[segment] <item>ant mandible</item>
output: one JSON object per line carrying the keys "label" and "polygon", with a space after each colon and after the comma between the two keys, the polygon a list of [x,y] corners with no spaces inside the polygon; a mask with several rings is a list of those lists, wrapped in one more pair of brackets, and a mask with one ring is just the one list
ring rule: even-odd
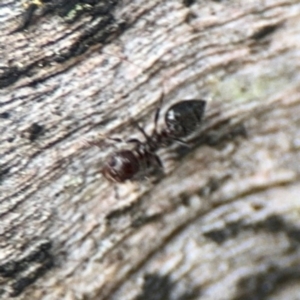
{"label": "ant mandible", "polygon": [[132,150],[123,150],[117,151],[110,155],[103,165],[101,172],[106,179],[113,182],[122,183],[128,180],[140,180],[150,175],[154,175],[158,170],[160,173],[163,168],[162,162],[156,153],[158,149],[169,144],[174,141],[183,142],[179,139],[186,137],[195,131],[200,124],[205,110],[206,101],[202,100],[184,100],[174,104],[167,111],[164,117],[166,127],[159,132],[157,127],[163,96],[162,94],[159,107],[157,109],[154,118],[154,128],[150,136],[148,135],[143,128],[138,125],[136,126],[145,138],[144,143],[137,139],[130,139],[126,142],[136,144]]}

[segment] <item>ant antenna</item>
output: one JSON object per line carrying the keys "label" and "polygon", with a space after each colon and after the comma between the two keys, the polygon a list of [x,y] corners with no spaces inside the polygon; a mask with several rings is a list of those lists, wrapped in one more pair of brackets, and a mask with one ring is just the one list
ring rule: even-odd
{"label": "ant antenna", "polygon": [[123,54],[119,55],[114,53],[106,52],[101,51],[102,54],[104,54],[116,57],[121,60],[126,62],[126,63],[130,64],[139,69],[140,69],[141,73],[145,73],[144,72],[143,68],[130,60],[124,55]]}

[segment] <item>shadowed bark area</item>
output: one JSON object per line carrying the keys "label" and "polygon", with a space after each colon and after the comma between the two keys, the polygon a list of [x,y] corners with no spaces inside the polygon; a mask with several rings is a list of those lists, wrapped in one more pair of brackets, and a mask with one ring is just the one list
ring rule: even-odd
{"label": "shadowed bark area", "polygon": [[[83,299],[181,300],[192,299],[217,300],[298,299],[300,292],[300,134],[300,1],[267,0],[263,1],[190,1],[185,0],[117,1],[51,1],[31,2],[25,7],[18,1],[3,0],[0,5],[1,28],[0,39],[0,299],[56,300]],[[206,99],[207,105],[202,127],[185,140],[190,148],[174,143],[157,151],[164,165],[164,173],[155,179],[116,185],[107,182],[99,171],[106,158],[118,148],[130,147],[121,143],[109,141],[108,137],[133,138],[143,139],[135,124],[139,121],[148,133],[152,131],[154,115],[163,93],[163,102],[158,131],[164,128],[164,114],[171,105],[183,99]],[[96,140],[100,147],[87,145]]]}

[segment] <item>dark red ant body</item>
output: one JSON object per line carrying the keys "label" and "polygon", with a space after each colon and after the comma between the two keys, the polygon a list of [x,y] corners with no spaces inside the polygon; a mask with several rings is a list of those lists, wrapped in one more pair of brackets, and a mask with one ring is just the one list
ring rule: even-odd
{"label": "dark red ant body", "polygon": [[154,129],[151,135],[148,135],[139,125],[138,128],[145,137],[145,142],[135,139],[128,140],[129,143],[135,143],[133,150],[123,150],[113,153],[104,164],[102,171],[103,176],[110,181],[122,183],[128,180],[140,180],[148,176],[153,175],[158,172],[162,172],[163,167],[160,159],[156,153],[157,150],[162,147],[168,145],[175,140],[182,142],[180,139],[185,137],[194,132],[200,124],[205,109],[206,103],[204,100],[184,100],[172,105],[167,111],[165,115],[165,121],[166,127],[159,132],[157,130],[157,124],[160,111],[160,106],[155,113],[154,125]]}

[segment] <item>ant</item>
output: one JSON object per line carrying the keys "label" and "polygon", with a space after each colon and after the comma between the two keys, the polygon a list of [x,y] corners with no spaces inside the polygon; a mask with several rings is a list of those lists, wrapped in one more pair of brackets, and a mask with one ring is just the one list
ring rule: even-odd
{"label": "ant", "polygon": [[[140,180],[148,176],[153,175],[164,168],[159,157],[156,153],[158,149],[175,141],[185,144],[181,139],[189,135],[195,131],[200,124],[205,110],[206,101],[202,100],[184,100],[174,104],[167,111],[164,117],[166,127],[159,132],[157,129],[157,125],[159,117],[163,95],[161,95],[160,104],[156,111],[154,118],[154,129],[149,136],[143,128],[137,125],[138,130],[142,133],[145,138],[144,143],[137,139],[130,139],[126,141],[129,143],[135,143],[133,150],[122,150],[114,152],[105,162],[101,171],[106,179],[113,182],[122,183],[128,180]],[[115,141],[122,141],[118,139],[111,139]]]}

